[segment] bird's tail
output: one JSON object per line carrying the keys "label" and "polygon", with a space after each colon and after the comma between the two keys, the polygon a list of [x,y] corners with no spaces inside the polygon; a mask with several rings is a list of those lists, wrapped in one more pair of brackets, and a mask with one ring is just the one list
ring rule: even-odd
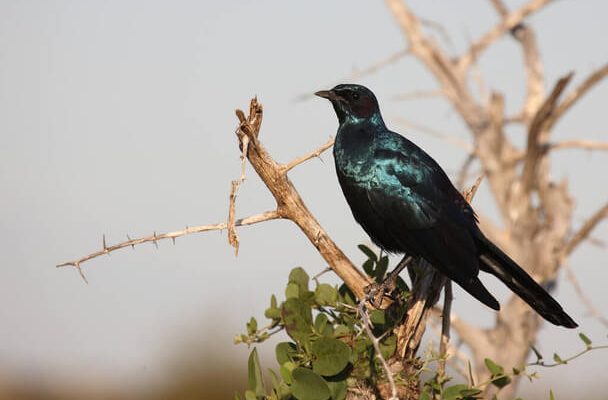
{"label": "bird's tail", "polygon": [[569,328],[575,328],[579,325],[566,313],[558,302],[514,261],[495,245],[486,238],[482,236],[477,238],[480,251],[480,269],[486,272],[493,274],[528,304],[545,319],[551,323]]}

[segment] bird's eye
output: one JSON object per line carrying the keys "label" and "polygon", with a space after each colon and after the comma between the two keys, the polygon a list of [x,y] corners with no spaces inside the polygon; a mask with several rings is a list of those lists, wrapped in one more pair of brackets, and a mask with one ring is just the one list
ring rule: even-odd
{"label": "bird's eye", "polygon": [[358,100],[360,97],[359,93],[355,92],[352,95],[352,97],[354,100]]}

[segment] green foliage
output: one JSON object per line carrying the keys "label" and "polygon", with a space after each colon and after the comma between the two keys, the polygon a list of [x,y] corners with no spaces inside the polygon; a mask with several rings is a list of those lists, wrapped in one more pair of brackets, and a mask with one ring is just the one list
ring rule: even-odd
{"label": "green foliage", "polygon": [[[251,351],[248,362],[248,389],[244,394],[244,400],[344,400],[349,387],[361,384],[372,385],[385,381],[384,371],[376,356],[374,347],[368,335],[364,331],[363,322],[357,312],[355,295],[344,285],[334,286],[314,280],[314,288],[310,288],[311,280],[303,268],[297,267],[290,272],[282,301],[272,294],[269,306],[263,314],[270,322],[260,329],[257,319],[252,317],[246,324],[246,333],[236,337],[235,342],[250,345],[263,342],[276,332],[285,331],[291,340],[278,343],[274,349],[279,371],[269,370],[272,388],[269,392],[265,386],[256,348]],[[475,384],[451,383],[451,378],[444,375],[439,375],[429,366],[443,358],[433,352],[415,361],[419,366],[414,375],[408,377],[397,373],[393,378],[401,385],[412,379],[419,379],[421,372],[436,373],[422,385],[420,400],[472,400],[482,398],[483,389],[492,384],[500,390],[511,383],[514,376],[524,376],[531,380],[537,377],[536,372],[528,372],[527,368],[531,366],[553,367],[564,364],[591,350],[606,347],[600,346],[594,347],[591,340],[583,333],[579,333],[579,337],[585,346],[584,350],[571,357],[563,359],[557,354],[553,355],[554,364],[546,363],[538,349],[531,347],[538,360],[530,364],[513,368],[509,371],[489,358],[485,358],[485,364],[490,376],[489,380]],[[389,359],[396,352],[397,340],[392,330],[403,317],[409,289],[401,278],[396,279],[398,290],[395,306],[387,310],[372,310],[368,313],[374,336],[380,338],[379,347],[384,359]],[[378,255],[362,244],[359,248],[367,257],[362,267],[371,279],[379,283],[385,278],[388,267],[388,256]],[[236,399],[243,398],[237,394]]]}
{"label": "green foliage", "polygon": [[[264,392],[256,349],[251,352],[249,366],[249,387],[245,394],[245,400],[255,399],[340,400],[345,398],[349,385],[362,380],[381,378],[378,371],[382,371],[371,342],[363,330],[362,322],[355,309],[356,303],[355,297],[345,285],[337,287],[314,280],[314,288],[310,289],[311,281],[308,274],[299,266],[290,272],[282,302],[273,295],[264,314],[270,321],[266,327],[260,328],[254,317],[246,325],[246,333],[235,337],[235,343],[245,343],[249,345],[262,342],[276,332],[284,330],[292,341],[278,343],[274,352],[279,366],[278,374],[271,370],[272,389],[269,394]],[[391,329],[406,310],[390,314],[380,310],[373,310],[370,316],[374,324],[374,334],[384,335],[379,345],[383,356],[387,358],[393,355],[396,349],[396,338]],[[368,257],[364,266],[370,277],[378,282],[384,279],[388,266],[388,256],[376,255],[370,248],[360,245],[360,249]],[[399,279],[398,285],[403,290],[407,289],[406,283]]]}

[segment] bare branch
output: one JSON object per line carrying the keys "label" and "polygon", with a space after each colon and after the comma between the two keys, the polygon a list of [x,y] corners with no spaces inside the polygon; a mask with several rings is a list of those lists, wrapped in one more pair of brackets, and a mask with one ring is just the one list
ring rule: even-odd
{"label": "bare branch", "polygon": [[388,380],[391,392],[391,396],[388,400],[398,400],[398,393],[393,374],[387,362],[382,355],[379,343],[380,342],[379,338],[375,337],[372,331],[372,325],[365,307],[366,299],[362,298],[359,303],[357,310],[363,321],[363,327],[374,348],[376,356],[380,362],[384,370]]}
{"label": "bare branch", "polygon": [[450,339],[450,324],[451,306],[453,298],[451,281],[447,280],[444,286],[444,304],[442,312],[442,323],[440,343],[439,353],[440,355],[440,360],[438,368],[438,375],[443,378],[445,374],[445,364],[446,364],[448,344]]}
{"label": "bare branch", "polygon": [[585,94],[608,75],[608,63],[592,73],[578,86],[571,92],[566,97],[559,105],[554,112],[548,125],[549,129]]}
{"label": "bare branch", "polygon": [[[174,240],[179,237],[201,232],[223,230],[228,228],[228,223],[221,223],[188,227],[182,230],[175,231],[159,234],[154,233],[153,235],[132,239],[110,246],[106,246],[101,250],[90,254],[73,261],[69,261],[62,264],[57,265],[57,267],[71,266],[76,268],[80,271],[81,264],[92,259],[102,256],[123,248],[136,246],[145,243],[155,243],[161,240],[170,239]],[[282,218],[277,211],[273,210],[260,214],[236,220],[234,226],[245,226],[267,221]]]}
{"label": "bare branch", "polygon": [[247,157],[251,165],[272,194],[277,203],[277,212],[283,218],[289,219],[297,225],[306,236],[332,269],[359,299],[365,296],[364,288],[371,283],[368,277],[358,270],[329,236],[310,212],[290,180],[284,166],[276,162],[258,139],[259,132],[262,115],[262,107],[254,98],[250,105],[250,112],[247,118],[242,111],[236,111],[241,124],[236,134],[241,142],[244,136],[248,136],[250,140]]}
{"label": "bare branch", "polygon": [[465,108],[471,105],[464,99],[469,100],[469,95],[465,87],[463,77],[456,68],[450,57],[443,51],[430,39],[425,35],[421,28],[421,21],[402,0],[385,0],[388,7],[394,16],[398,24],[409,43],[411,52],[418,57],[437,78],[440,82],[445,95],[453,102],[459,99],[461,103],[455,103],[456,107]]}
{"label": "bare branch", "polygon": [[587,140],[567,140],[565,141],[557,142],[548,144],[548,150],[561,149],[574,149],[597,150],[608,150],[608,142],[602,142]]}
{"label": "bare branch", "polygon": [[595,228],[603,219],[608,218],[608,201],[606,204],[593,214],[571,238],[565,245],[563,249],[562,254],[564,258],[570,255],[589,235]]}
{"label": "bare branch", "polygon": [[295,159],[283,166],[284,171],[289,171],[295,167],[313,158],[319,158],[322,153],[333,146],[334,142],[334,138],[330,137],[330,139],[324,144],[318,148],[310,152]]}
{"label": "bare branch", "polygon": [[[525,104],[522,113],[523,118],[527,123],[542,104],[545,95],[544,90],[544,74],[543,67],[534,32],[527,23],[520,22],[511,29],[512,36],[521,44],[524,55],[524,62],[527,78],[527,92]],[[494,7],[499,14],[504,20],[508,15],[508,10],[502,0],[491,0]]]}
{"label": "bare branch", "polygon": [[228,241],[231,246],[235,248],[235,255],[238,256],[239,244],[239,240],[235,225],[236,217],[235,218],[236,210],[235,212],[236,207],[235,206],[237,194],[238,189],[241,182],[240,180],[235,180],[231,182],[231,190],[229,198],[229,210],[227,226],[228,232]]}
{"label": "bare branch", "polygon": [[496,25],[475,42],[471,46],[467,53],[462,56],[459,61],[459,69],[466,70],[476,58],[493,43],[504,34],[510,31],[523,21],[527,17],[531,14],[538,11],[552,1],[550,0],[532,0],[517,10],[507,15]]}
{"label": "bare branch", "polygon": [[565,262],[564,267],[566,271],[566,275],[568,279],[571,283],[575,291],[582,302],[586,307],[590,315],[600,322],[604,327],[608,328],[608,318],[605,317],[597,307],[595,307],[591,300],[584,291],[569,264]]}
{"label": "bare branch", "polygon": [[467,190],[463,192],[463,196],[467,202],[471,203],[484,177],[485,176],[481,175],[476,180],[474,184]]}
{"label": "bare branch", "polygon": [[534,182],[536,173],[536,169],[540,159],[543,154],[540,140],[541,134],[545,131],[547,124],[555,109],[558,100],[565,88],[574,74],[570,73],[558,81],[551,93],[537,112],[530,124],[528,135],[526,156],[522,174],[522,185],[523,193],[528,193]]}

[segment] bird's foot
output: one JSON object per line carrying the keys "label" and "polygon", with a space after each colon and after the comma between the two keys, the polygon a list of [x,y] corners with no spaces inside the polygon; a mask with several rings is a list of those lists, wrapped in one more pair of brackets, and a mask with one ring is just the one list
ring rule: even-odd
{"label": "bird's foot", "polygon": [[364,289],[366,297],[366,301],[370,303],[373,307],[378,309],[381,308],[384,297],[388,295],[391,291],[389,287],[391,283],[386,280],[381,283],[372,283],[365,287]]}
{"label": "bird's foot", "polygon": [[366,299],[370,304],[376,308],[381,308],[383,300],[385,296],[391,298],[390,294],[396,289],[396,283],[397,277],[401,271],[409,265],[413,260],[413,256],[406,256],[401,261],[397,267],[380,283],[372,283],[365,288]]}

